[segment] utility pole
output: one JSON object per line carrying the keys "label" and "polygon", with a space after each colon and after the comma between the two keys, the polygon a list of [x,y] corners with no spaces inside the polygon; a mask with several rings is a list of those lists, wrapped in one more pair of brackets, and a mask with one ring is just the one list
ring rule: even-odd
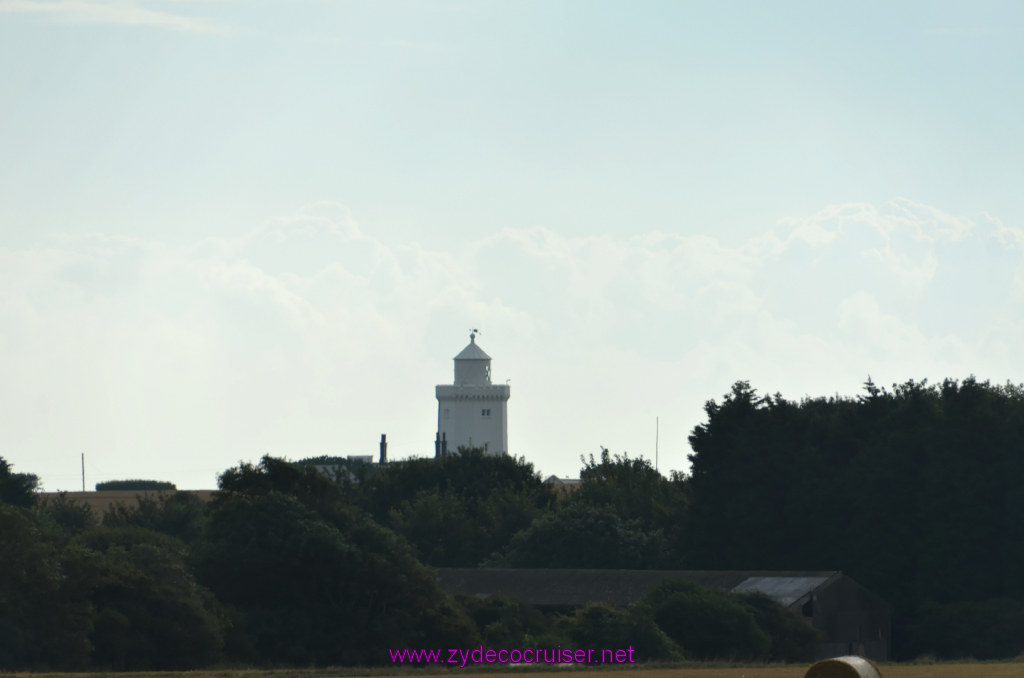
{"label": "utility pole", "polygon": [[82,492],[85,492],[85,479],[84,456],[84,451],[81,455],[81,466],[82,488]]}

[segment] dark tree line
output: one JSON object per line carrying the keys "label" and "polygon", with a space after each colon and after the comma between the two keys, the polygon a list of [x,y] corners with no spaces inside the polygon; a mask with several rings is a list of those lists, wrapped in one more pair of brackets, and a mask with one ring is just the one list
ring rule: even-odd
{"label": "dark tree line", "polygon": [[172,483],[164,481],[137,479],[127,479],[125,480],[115,480],[96,483],[95,487],[96,491],[125,491],[154,490],[158,491],[162,490],[171,491],[176,490],[176,486]]}
{"label": "dark tree line", "polygon": [[335,474],[272,457],[226,470],[210,503],[183,492],[141,497],[137,506],[115,505],[102,516],[64,497],[37,502],[37,478],[0,461],[0,668],[176,669],[219,665],[346,665],[386,663],[386,648],[544,645],[637,647],[641,659],[726,658],[781,661],[807,658],[816,636],[803,621],[766,598],[721,593],[671,581],[628,610],[595,604],[571,614],[544,613],[515,600],[450,598],[440,590],[432,566],[601,568],[842,570],[893,604],[896,656],[1005,657],[1024,652],[1024,489],[1024,388],[967,381],[937,385],[909,382],[887,390],[869,382],[859,398],[784,399],[781,395],[760,397],[748,383],[738,382],[721,402],[706,403],[707,420],[692,433],[691,475],[664,477],[646,460],[607,452],[582,460],[581,483],[573,492],[555,491],[525,460],[465,450],[461,455],[377,465],[339,460]]}
{"label": "dark tree line", "polygon": [[[140,496],[136,507],[117,503],[101,517],[65,496],[34,502],[35,477],[8,472],[2,478],[21,505],[0,504],[0,668],[187,669],[227,663],[260,666],[386,664],[388,648],[492,646],[635,647],[638,661],[706,658],[800,659],[809,655],[816,636],[804,623],[771,601],[708,591],[687,584],[669,601],[653,596],[626,610],[595,604],[573,614],[542,612],[516,600],[446,597],[428,563],[470,564],[520,559],[543,566],[644,565],[664,563],[661,552],[676,519],[640,498],[661,493],[667,506],[681,506],[671,482],[653,473],[648,464],[606,454],[585,464],[583,490],[559,497],[525,461],[468,451],[440,461],[413,460],[382,467],[357,464],[330,477],[310,466],[269,457],[225,471],[219,478],[220,491],[208,504],[187,493]],[[749,632],[728,642],[688,636],[693,623],[702,624],[722,615]],[[577,554],[574,546],[601,539],[611,517],[620,525],[611,538]],[[580,523],[587,525],[583,541],[568,541]],[[629,486],[636,496],[607,504]],[[479,540],[467,547],[458,536]],[[546,540],[552,530],[562,539]]]}
{"label": "dark tree line", "polygon": [[793,403],[780,395],[759,397],[747,382],[737,383],[721,404],[711,401],[706,404],[707,421],[692,433],[691,503],[682,560],[688,567],[712,569],[841,569],[894,605],[895,651],[905,659],[926,652],[941,656],[1012,657],[1024,649],[1019,629],[1024,627],[1024,432],[1024,387],[994,385],[971,378],[934,385],[910,381],[887,390],[868,381],[861,398],[816,398]]}

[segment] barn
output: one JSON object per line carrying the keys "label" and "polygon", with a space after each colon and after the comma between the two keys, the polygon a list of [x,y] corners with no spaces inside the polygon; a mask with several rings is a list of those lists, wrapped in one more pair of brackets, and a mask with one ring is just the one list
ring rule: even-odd
{"label": "barn", "polygon": [[677,578],[702,586],[734,592],[762,592],[807,620],[825,637],[818,649],[818,658],[852,654],[878,661],[889,660],[891,635],[890,608],[886,602],[840,571],[715,571],[459,568],[439,568],[438,572],[441,586],[447,593],[480,596],[503,595],[517,598],[540,608],[570,611],[597,602],[625,607],[636,602],[663,580]]}

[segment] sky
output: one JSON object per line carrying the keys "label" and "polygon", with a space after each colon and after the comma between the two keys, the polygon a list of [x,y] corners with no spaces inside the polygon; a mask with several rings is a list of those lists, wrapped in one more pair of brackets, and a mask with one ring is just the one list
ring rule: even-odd
{"label": "sky", "polygon": [[184,489],[214,488],[218,472],[261,457],[372,454],[386,432],[390,459],[432,456],[438,409],[433,386],[452,382],[453,359],[477,327],[497,384],[510,380],[509,448],[545,476],[578,477],[582,456],[609,451],[654,459],[663,473],[688,470],[688,436],[737,380],[788,398],[859,395],[869,376],[877,385],[973,376],[999,384],[1024,382],[1024,6],[1017,2],[891,2],[488,0],[0,0],[0,454],[19,472],[36,473],[47,491],[81,489],[83,453],[86,485],[125,477],[167,480]]}

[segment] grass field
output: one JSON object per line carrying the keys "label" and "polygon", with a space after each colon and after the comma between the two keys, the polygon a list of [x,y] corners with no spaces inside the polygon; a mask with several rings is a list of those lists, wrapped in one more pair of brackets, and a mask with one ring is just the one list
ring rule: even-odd
{"label": "grass field", "polygon": [[[615,668],[600,670],[567,669],[559,671],[539,671],[535,669],[474,671],[490,678],[566,678],[569,673],[575,678],[583,678],[589,674],[597,678],[611,678],[608,674],[613,673],[615,678],[802,678],[811,664],[798,665],[746,666],[655,667],[635,669]],[[380,678],[387,676],[434,675],[458,675],[468,672],[464,669],[432,670],[428,668],[392,670],[383,668],[369,669],[339,669],[308,670],[232,670],[168,672],[110,673],[30,673],[0,674],[25,678],[353,678],[357,676],[369,676]],[[986,663],[884,664],[880,666],[882,678],[1024,678],[1024,662],[1011,662]]]}

